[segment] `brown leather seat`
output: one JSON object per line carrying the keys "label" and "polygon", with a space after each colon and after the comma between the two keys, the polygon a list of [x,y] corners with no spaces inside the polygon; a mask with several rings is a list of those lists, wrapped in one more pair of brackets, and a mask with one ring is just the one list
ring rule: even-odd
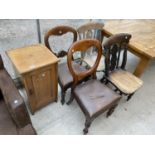
{"label": "brown leather seat", "polygon": [[[58,74],[59,84],[66,88],[66,89],[71,86],[72,82],[73,82],[73,78],[68,68],[68,65],[65,63],[61,63],[63,64],[59,64],[58,67]],[[73,65],[74,69],[78,72],[76,73],[81,72],[86,70],[86,68],[82,66],[77,63],[73,63]]]}
{"label": "brown leather seat", "polygon": [[111,107],[114,106],[120,98],[120,95],[118,95],[113,91],[111,89],[104,85],[101,85],[101,82],[97,80],[92,79],[82,84],[77,86],[74,90],[74,94],[77,101],[78,99],[78,103],[83,110],[90,116],[88,117],[93,117],[103,112],[104,111],[108,110],[110,106]]}

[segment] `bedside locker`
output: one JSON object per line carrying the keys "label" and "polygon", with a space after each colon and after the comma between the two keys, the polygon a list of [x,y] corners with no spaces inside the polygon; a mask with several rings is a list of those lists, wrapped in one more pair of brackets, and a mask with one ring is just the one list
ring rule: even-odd
{"label": "bedside locker", "polygon": [[57,70],[57,64],[59,60],[50,50],[43,45],[41,44],[36,44],[38,45],[34,45],[16,49],[7,52],[7,53],[13,64],[15,68],[20,75],[24,84],[27,94],[29,101],[29,107],[32,114],[37,110],[46,105],[54,101],[57,101],[57,91],[58,87]]}

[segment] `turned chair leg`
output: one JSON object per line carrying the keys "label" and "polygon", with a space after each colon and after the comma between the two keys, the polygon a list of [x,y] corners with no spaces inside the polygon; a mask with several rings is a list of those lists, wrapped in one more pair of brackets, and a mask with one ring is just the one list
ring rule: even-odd
{"label": "turned chair leg", "polygon": [[117,104],[115,105],[111,108],[109,109],[106,115],[106,117],[112,116],[111,115],[114,111],[117,106]]}
{"label": "turned chair leg", "polygon": [[84,130],[83,128],[83,133],[85,136],[88,132],[88,128],[89,128],[91,124],[91,120],[90,119],[86,119],[85,126]]}
{"label": "turned chair leg", "polygon": [[61,100],[62,106],[65,102],[65,95],[66,93],[63,89],[61,92]]}
{"label": "turned chair leg", "polygon": [[134,94],[133,92],[132,94],[128,95],[127,100],[128,102]]}

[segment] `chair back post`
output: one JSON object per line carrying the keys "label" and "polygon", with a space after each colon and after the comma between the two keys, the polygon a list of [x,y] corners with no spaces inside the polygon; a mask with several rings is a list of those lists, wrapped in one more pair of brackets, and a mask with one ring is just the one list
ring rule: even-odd
{"label": "chair back post", "polygon": [[77,39],[77,31],[73,28],[69,26],[58,26],[56,27],[55,27],[51,29],[46,33],[44,38],[45,46],[49,49],[58,57],[63,57],[67,55],[67,51],[60,51],[60,53],[58,53],[58,54],[53,51],[50,46],[49,41],[49,37],[52,36],[61,36],[65,34],[70,32],[71,33],[73,34],[73,41],[74,43]]}
{"label": "chair back post", "polygon": [[[73,86],[72,88],[74,89],[78,82],[87,77],[91,75],[94,77],[95,77],[97,68],[99,64],[102,54],[102,48],[101,44],[98,40],[94,39],[86,39],[78,41],[73,44],[72,45],[68,52],[67,59],[68,67],[73,77]],[[77,73],[73,67],[72,63],[72,59],[73,55],[75,52],[79,52],[79,51],[83,53],[83,52],[87,52],[88,47],[89,48],[93,46],[95,46],[97,50],[97,57],[95,62],[93,66],[93,67],[86,71],[80,72],[82,73]]]}
{"label": "chair back post", "polygon": [[[127,51],[129,42],[131,38],[131,35],[127,33],[119,33],[121,34],[117,34],[110,37],[108,39],[103,45],[103,50],[105,57],[105,75],[108,76],[110,71],[114,70],[115,69],[122,68],[120,69],[125,69],[126,64],[127,60]],[[119,65],[121,60],[120,59],[120,54],[123,53],[122,61],[121,65]]]}

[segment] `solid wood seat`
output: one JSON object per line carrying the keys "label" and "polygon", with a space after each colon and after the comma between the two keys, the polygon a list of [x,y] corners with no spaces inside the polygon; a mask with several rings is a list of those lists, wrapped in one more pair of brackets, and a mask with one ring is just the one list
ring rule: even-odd
{"label": "solid wood seat", "polygon": [[[89,22],[89,23],[84,24],[77,29],[77,30],[79,37],[80,41],[82,39],[96,39],[100,41],[102,43],[104,37],[103,34],[104,34],[103,31],[104,24],[102,23],[93,22]],[[89,48],[87,54],[82,53],[82,61],[84,61],[88,66],[89,67],[91,68],[93,65],[96,59],[96,54],[97,56],[95,49],[96,48],[91,48],[90,50]],[[105,67],[103,61],[104,61],[104,57],[102,54],[101,58],[101,62],[100,60],[97,70],[98,71],[103,71]]]}
{"label": "solid wood seat", "polygon": [[[110,116],[113,112],[118,103],[119,100],[121,96],[117,94],[112,90],[106,86],[101,83],[100,81],[96,80],[96,71],[100,61],[102,54],[102,48],[101,44],[98,40],[94,39],[83,39],[85,40],[81,40],[74,43],[69,50],[67,57],[68,66],[71,74],[73,78],[73,81],[71,89],[71,94],[70,103],[72,102],[74,98],[75,98],[78,104],[85,115],[86,119],[85,126],[84,131],[83,129],[84,134],[87,134],[92,121],[99,115],[107,110],[108,110],[107,115],[108,116]],[[94,47],[95,45],[97,56],[94,65],[86,71],[78,72],[75,70],[72,59],[74,53],[79,52],[87,52],[87,48],[88,49],[93,46]],[[87,81],[82,80],[88,77],[90,78]]]}
{"label": "solid wood seat", "polygon": [[123,92],[127,94],[131,94],[135,92],[137,90],[143,85],[143,81],[135,76],[131,73],[123,70],[116,70],[112,72],[111,73],[108,79],[115,85]]}
{"label": "solid wood seat", "polygon": [[116,93],[106,86],[101,84],[101,82],[97,80],[93,79],[82,84],[77,86],[74,91],[75,98],[78,100],[78,103],[83,110],[84,111],[86,112],[89,117],[94,117],[101,113],[103,113],[103,111],[105,111],[109,109],[109,107],[115,106],[120,98],[120,96],[116,94]]}

